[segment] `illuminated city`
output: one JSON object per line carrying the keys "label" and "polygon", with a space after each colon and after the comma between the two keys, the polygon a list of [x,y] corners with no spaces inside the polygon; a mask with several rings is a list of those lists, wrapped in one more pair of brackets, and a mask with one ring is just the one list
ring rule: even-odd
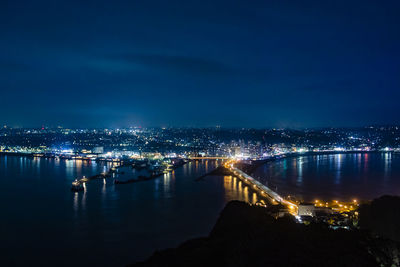
{"label": "illuminated city", "polygon": [[400,151],[400,126],[370,127],[347,129],[334,128],[324,129],[297,130],[283,129],[233,129],[216,127],[212,128],[140,128],[136,127],[121,129],[82,129],[46,128],[31,129],[19,128],[11,128],[4,126],[0,131],[0,152],[7,153],[20,153],[37,156],[58,157],[93,160],[99,159],[110,160],[136,158],[168,158],[213,157],[260,160],[276,156],[294,153],[353,152],[382,151]]}
{"label": "illuminated city", "polygon": [[0,266],[155,267],[331,266],[400,267],[400,15],[400,1],[347,0],[321,1],[167,0],[128,1],[2,0],[0,8],[0,206]]}
{"label": "illuminated city", "polygon": [[[280,217],[287,213],[295,216],[300,223],[309,223],[309,220],[321,220],[334,226],[348,228],[357,223],[357,208],[359,204],[356,200],[345,202],[330,199],[308,203],[289,195],[281,196],[246,173],[241,170],[273,160],[296,156],[353,153],[400,153],[400,131],[398,126],[374,127],[375,126],[351,129],[320,129],[302,130],[271,129],[265,130],[255,129],[193,128],[140,128],[136,127],[124,129],[67,129],[61,128],[15,129],[4,126],[0,138],[2,144],[0,152],[5,155],[20,155],[29,157],[62,160],[112,162],[112,168],[92,177],[77,177],[72,184],[72,190],[77,192],[85,190],[84,184],[93,179],[113,178],[115,185],[149,180],[164,176],[190,161],[206,160],[215,160],[223,162],[226,172],[243,183],[244,188],[250,187],[256,194],[257,201],[247,201],[252,204],[264,206],[268,204],[281,205]],[[145,169],[149,175],[123,180],[116,177],[126,165],[139,170]]]}

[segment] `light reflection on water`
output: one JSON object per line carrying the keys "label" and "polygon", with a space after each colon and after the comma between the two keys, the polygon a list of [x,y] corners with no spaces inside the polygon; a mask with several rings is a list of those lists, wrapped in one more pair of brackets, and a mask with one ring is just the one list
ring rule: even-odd
{"label": "light reflection on water", "polygon": [[369,154],[367,153],[365,153],[364,156],[364,173],[367,173],[368,171],[369,158]]}
{"label": "light reflection on water", "polygon": [[297,161],[296,160],[298,174],[297,179],[297,184],[301,184],[302,183],[303,175],[303,157],[299,157]]}
{"label": "light reflection on water", "polygon": [[87,191],[87,187],[85,183],[83,184],[84,188],[84,191],[80,192],[74,192],[70,193],[73,194],[73,209],[75,213],[76,216],[77,214],[77,212],[81,210],[86,210],[86,205]]}
{"label": "light reflection on water", "polygon": [[244,197],[244,201],[249,203],[249,197],[248,186],[245,186],[243,192]]}
{"label": "light reflection on water", "polygon": [[229,176],[224,176],[223,178],[225,198],[225,202],[228,202],[232,200],[237,200],[244,201],[248,203],[254,204],[256,203],[258,198],[257,193],[251,190],[249,190],[249,187],[235,177]]}
{"label": "light reflection on water", "polygon": [[335,184],[340,184],[341,174],[341,170],[342,172],[341,166],[342,154],[337,154],[334,159],[335,165]]}
{"label": "light reflection on water", "polygon": [[303,200],[312,201],[317,198],[320,199],[331,199],[350,200],[354,198],[363,199],[371,199],[386,194],[400,195],[400,155],[391,153],[377,153],[332,154],[326,155],[292,157],[268,163],[257,169],[254,175],[256,177],[261,177],[260,181],[275,189],[284,196],[291,195]]}
{"label": "light reflection on water", "polygon": [[[150,181],[121,185],[115,185],[112,178],[94,180],[87,184],[85,192],[74,193],[70,191],[71,182],[76,178],[97,174],[112,166],[94,162],[80,162],[34,158],[22,160],[18,157],[0,157],[0,203],[12,203],[12,205],[3,205],[2,216],[8,220],[0,220],[0,229],[6,229],[1,238],[14,241],[2,252],[20,265],[34,262],[53,261],[58,260],[61,254],[66,264],[86,266],[91,265],[125,265],[147,257],[156,249],[173,247],[190,238],[207,235],[227,201],[236,199],[255,203],[259,200],[257,194],[240,181],[230,176],[209,176],[200,182],[195,182],[196,178],[220,165],[221,161],[198,161],[189,163],[171,173]],[[400,154],[374,153],[368,154],[357,153],[355,154],[304,156],[297,158],[288,158],[264,165],[257,170],[255,175],[280,193],[300,196],[336,199],[369,198],[386,194],[400,194]],[[37,238],[37,233],[41,233],[42,245],[31,246]],[[29,231],[20,232],[21,221],[29,225]],[[30,257],[24,259],[20,257],[20,253],[30,253]],[[81,260],[78,264],[71,255],[77,255]],[[96,253],[87,253],[88,247]],[[30,248],[26,251],[21,251],[21,247]],[[59,244],[53,247],[44,244]]]}
{"label": "light reflection on water", "polygon": [[75,213],[75,215],[76,215],[79,208],[78,197],[79,199],[79,194],[78,192],[74,192],[73,195],[73,205]]}
{"label": "light reflection on water", "polygon": [[174,193],[175,171],[173,171],[169,173],[163,175],[163,191],[164,195],[163,196],[167,198],[170,198],[174,196]]}
{"label": "light reflection on water", "polygon": [[385,153],[384,162],[384,174],[385,182],[387,182],[388,178],[390,178],[391,167],[392,159],[392,154],[390,153]]}
{"label": "light reflection on water", "polygon": [[252,204],[258,203],[256,202],[258,201],[257,194],[254,192],[253,192],[252,197]]}

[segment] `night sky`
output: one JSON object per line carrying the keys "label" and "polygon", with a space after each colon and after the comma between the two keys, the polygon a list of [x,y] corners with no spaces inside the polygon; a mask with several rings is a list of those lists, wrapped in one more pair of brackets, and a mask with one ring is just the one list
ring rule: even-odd
{"label": "night sky", "polygon": [[0,6],[0,124],[19,126],[113,127],[136,126],[171,126],[284,127],[360,126],[374,124],[400,124],[400,1],[339,1],[257,1],[192,1],[188,0],[128,1],[34,1],[2,0]]}

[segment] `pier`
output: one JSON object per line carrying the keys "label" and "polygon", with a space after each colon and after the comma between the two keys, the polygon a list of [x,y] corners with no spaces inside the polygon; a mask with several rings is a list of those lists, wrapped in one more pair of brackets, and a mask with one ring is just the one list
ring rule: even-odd
{"label": "pier", "polygon": [[[118,168],[126,166],[131,166],[132,168],[143,169],[147,169],[149,172],[151,167],[147,163],[144,167],[137,165],[137,166],[131,161],[118,161],[120,162],[113,162],[119,165],[110,168],[107,172],[104,172],[87,178],[85,177],[80,179],[76,179],[72,184],[71,190],[76,192],[84,190],[82,188],[85,183],[95,179],[100,179],[111,178],[113,173],[116,173]],[[139,175],[137,179],[119,180],[115,179],[113,184],[126,184],[144,181],[148,181],[159,177],[165,174],[172,172],[176,169],[186,164],[189,160],[181,160],[168,165],[163,169],[153,170],[148,176]]]}

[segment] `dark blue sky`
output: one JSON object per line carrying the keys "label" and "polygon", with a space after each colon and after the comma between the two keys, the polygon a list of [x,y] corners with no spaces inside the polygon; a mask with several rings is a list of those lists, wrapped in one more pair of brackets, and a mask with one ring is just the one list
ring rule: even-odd
{"label": "dark blue sky", "polygon": [[399,109],[400,93],[400,1],[266,1],[173,1],[84,1],[23,1],[13,0],[0,2],[0,124],[19,126],[62,125],[66,126],[115,127],[136,125],[151,126],[168,126],[291,127],[346,126],[400,123]]}

